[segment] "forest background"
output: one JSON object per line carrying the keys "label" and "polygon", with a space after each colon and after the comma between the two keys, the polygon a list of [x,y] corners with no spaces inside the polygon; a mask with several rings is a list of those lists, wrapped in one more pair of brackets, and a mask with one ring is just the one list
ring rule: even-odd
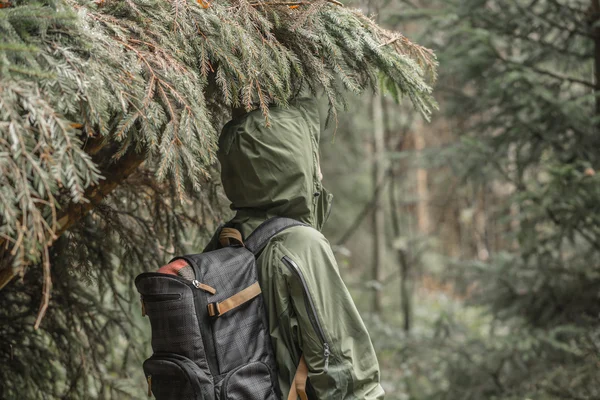
{"label": "forest background", "polygon": [[[429,123],[405,101],[398,104],[382,76],[379,92],[349,98],[348,111],[339,113],[320,140],[324,184],[335,194],[334,209],[324,231],[333,246],[345,280],[369,328],[382,368],[382,382],[389,399],[436,399],[477,400],[500,399],[600,399],[600,165],[600,5],[598,0],[377,0],[344,2],[347,7],[359,7],[383,26],[400,31],[436,53],[439,66],[434,95],[440,106]],[[103,223],[93,213],[52,246],[53,298],[40,330],[34,330],[41,300],[41,272],[33,271],[0,291],[0,398],[143,398],[146,389],[140,363],[150,354],[148,321],[139,315],[139,301],[130,279],[140,271],[156,268],[169,259],[168,254],[183,248],[192,251],[202,248],[216,221],[229,213],[215,171],[209,171],[200,196],[184,204],[195,211],[172,218],[159,199],[170,187],[147,178],[154,172],[142,169],[130,178],[130,189],[114,192],[97,212]],[[177,237],[174,247],[147,252],[142,243],[158,229]],[[133,207],[142,207],[133,198],[143,190],[153,223],[131,216]],[[107,254],[101,250],[108,245],[117,250]]]}

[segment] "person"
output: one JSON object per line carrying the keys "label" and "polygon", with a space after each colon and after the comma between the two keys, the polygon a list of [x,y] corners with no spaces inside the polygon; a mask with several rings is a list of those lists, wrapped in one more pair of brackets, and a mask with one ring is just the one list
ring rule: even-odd
{"label": "person", "polygon": [[221,165],[222,184],[235,215],[231,223],[246,238],[264,221],[275,216],[288,217],[302,222],[308,225],[292,227],[274,236],[257,259],[259,280],[267,310],[271,339],[277,362],[278,379],[283,399],[287,399],[300,360],[303,356],[308,370],[307,394],[309,399],[364,399],[368,400],[383,399],[384,392],[380,384],[380,372],[375,352],[367,330],[344,283],[329,243],[320,231],[331,211],[332,197],[323,186],[319,160],[320,117],[316,100],[300,99],[288,107],[271,107],[268,125],[259,109],[230,120],[222,130],[217,155]]}

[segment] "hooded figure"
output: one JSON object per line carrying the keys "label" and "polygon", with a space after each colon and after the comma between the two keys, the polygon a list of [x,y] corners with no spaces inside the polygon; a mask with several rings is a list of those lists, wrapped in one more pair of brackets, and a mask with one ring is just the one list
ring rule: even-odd
{"label": "hooded figure", "polygon": [[270,112],[270,127],[266,126],[264,116],[257,110],[231,121],[224,127],[220,138],[218,156],[222,170],[222,181],[225,192],[237,214],[231,222],[245,239],[264,221],[275,216],[292,218],[310,225],[292,227],[274,236],[257,259],[259,280],[268,314],[269,328],[278,368],[278,379],[284,400],[287,397],[302,355],[308,368],[308,384],[307,391],[309,399],[383,399],[378,362],[367,330],[342,279],[330,245],[320,230],[330,212],[332,197],[322,186],[318,150],[320,131],[320,119],[317,104],[310,100],[300,100],[288,108],[273,107]]}

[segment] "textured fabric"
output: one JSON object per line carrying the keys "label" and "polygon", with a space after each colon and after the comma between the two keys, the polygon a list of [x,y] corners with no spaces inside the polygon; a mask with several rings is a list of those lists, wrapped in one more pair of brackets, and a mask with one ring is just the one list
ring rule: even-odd
{"label": "textured fabric", "polygon": [[190,287],[175,278],[160,276],[155,274],[136,280],[138,289],[141,294],[152,328],[152,347],[155,353],[175,353],[193,360],[198,360],[201,367],[207,370],[207,364],[201,361],[206,358],[194,302],[194,295]]}
{"label": "textured fabric", "polygon": [[246,240],[246,248],[256,255],[258,255],[263,248],[267,245],[271,238],[280,232],[290,227],[304,224],[293,219],[280,217],[276,217],[268,220],[263,223],[256,229],[253,232]]}
{"label": "textured fabric", "polygon": [[178,275],[185,279],[190,280],[190,281],[195,279],[195,275],[193,269],[189,266],[186,263],[186,266],[182,268],[178,271]]}
{"label": "textured fabric", "polygon": [[[246,238],[264,221],[276,216],[296,219],[313,227],[294,227],[280,233],[268,243],[258,259],[259,279],[269,318],[269,329],[277,360],[278,378],[283,398],[287,397],[301,354],[305,355],[309,371],[309,399],[383,399],[384,393],[379,383],[379,366],[368,333],[342,280],[329,244],[319,231],[329,213],[332,198],[320,183],[318,149],[320,123],[315,102],[303,100],[286,109],[274,107],[270,112],[270,126],[266,125],[260,112],[254,111],[225,125],[220,139],[218,157],[222,167],[223,186],[236,215],[230,224]],[[297,273],[281,260],[286,256],[299,268]],[[206,250],[215,248],[213,239]],[[331,354],[326,357],[326,344]]]}
{"label": "textured fabric", "polygon": [[180,376],[176,377],[169,376],[165,376],[162,378],[158,378],[154,380],[152,393],[157,400],[169,400],[175,398],[183,400],[188,400],[197,399],[195,398],[190,386],[187,384],[187,380]]}
{"label": "textured fabric", "polygon": [[221,302],[209,304],[208,309],[210,317],[220,317],[228,312],[236,309],[251,300],[260,295],[261,291],[257,281],[250,286],[235,294]]}
{"label": "textured fabric", "polygon": [[153,356],[144,363],[144,371],[147,377],[149,389],[157,400],[214,400],[213,379],[202,370],[192,361],[184,357],[173,354],[157,355]]}
{"label": "textured fabric", "polygon": [[[212,327],[214,345],[219,375],[225,374],[247,363],[258,361],[269,363],[275,368],[273,354],[271,348],[262,296],[258,296],[227,313],[217,318],[208,319],[207,323]],[[194,268],[197,279],[217,289],[217,293],[213,295],[208,294],[207,303],[221,302],[245,289],[258,281],[255,256],[245,247],[227,247],[213,251],[186,257]]]}
{"label": "textured fabric", "polygon": [[270,383],[273,378],[267,365],[260,362],[256,362],[244,366],[236,370],[224,380],[221,392],[224,392],[226,400],[268,400],[276,398]]}
{"label": "textured fabric", "polygon": [[[268,323],[258,281],[255,254],[250,250],[259,250],[268,242],[271,236],[289,227],[304,224],[291,219],[272,219],[264,223],[249,240],[251,247],[233,246],[197,254],[178,257],[159,270],[166,273],[144,273],[136,278],[136,285],[141,294],[152,325],[152,339],[154,355],[143,364],[147,379],[154,381],[152,390],[158,400],[225,399],[253,399],[276,400],[280,394],[277,377],[274,372],[276,365],[268,331]],[[209,310],[220,303],[226,310],[228,302],[251,288],[259,288],[258,296],[249,295],[247,299],[221,315],[212,317]],[[172,276],[173,272],[183,272],[189,279]],[[203,290],[204,285],[215,288],[216,292]],[[198,397],[201,391],[204,397]]]}
{"label": "textured fabric", "polygon": [[[317,177],[318,165],[318,142],[320,134],[320,124],[317,104],[309,100],[299,100],[290,108],[271,107],[270,127],[266,125],[263,115],[258,111],[251,112],[239,119],[229,122],[223,129],[219,142],[219,150],[217,155],[221,165],[221,174],[223,186],[227,196],[232,203],[230,207],[238,212],[238,217],[245,215],[244,209],[252,215],[258,211],[265,213],[265,217],[280,216],[294,219],[315,226],[319,225],[317,207],[329,196],[319,196],[324,191]],[[250,232],[242,232],[244,237],[248,237]]]}
{"label": "textured fabric", "polygon": [[[208,305],[225,300],[245,289],[258,284],[255,255],[243,246],[224,248],[205,253],[179,257],[171,263],[179,263],[183,261],[192,268],[194,278],[216,289],[214,294],[197,288],[198,283],[169,275],[154,273],[146,273],[136,277],[136,285],[141,294],[152,325],[152,340],[154,355],[143,364],[146,376],[153,379],[155,388],[153,392],[158,400],[213,399],[223,385],[232,385],[231,395],[227,394],[223,399],[251,398],[270,400],[276,400],[279,393],[276,376],[267,372],[276,368],[262,296],[255,297],[217,318],[211,318],[208,314]],[[200,389],[190,392],[196,378],[200,381]],[[251,390],[255,397],[243,397],[248,394],[244,390]],[[199,398],[194,392],[211,394]],[[171,386],[167,384],[169,378],[173,381]],[[246,389],[239,389],[242,384]]]}
{"label": "textured fabric", "polygon": [[157,271],[159,273],[175,275],[178,275],[181,269],[186,267],[187,263],[183,260],[177,260],[173,262],[163,266]]}

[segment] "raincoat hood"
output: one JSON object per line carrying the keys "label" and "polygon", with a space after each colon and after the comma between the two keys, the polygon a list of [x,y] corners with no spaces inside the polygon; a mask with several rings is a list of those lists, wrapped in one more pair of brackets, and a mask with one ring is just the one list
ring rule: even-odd
{"label": "raincoat hood", "polygon": [[323,187],[319,177],[319,161],[318,146],[320,134],[320,118],[317,103],[310,99],[300,99],[287,108],[271,107],[268,127],[260,110],[253,111],[231,121],[224,126],[219,142],[218,158],[221,165],[221,177],[225,192],[231,203],[231,208],[237,212],[232,223],[246,223],[252,220],[260,221],[275,216],[289,217],[307,223],[319,230],[329,214],[332,197]]}

